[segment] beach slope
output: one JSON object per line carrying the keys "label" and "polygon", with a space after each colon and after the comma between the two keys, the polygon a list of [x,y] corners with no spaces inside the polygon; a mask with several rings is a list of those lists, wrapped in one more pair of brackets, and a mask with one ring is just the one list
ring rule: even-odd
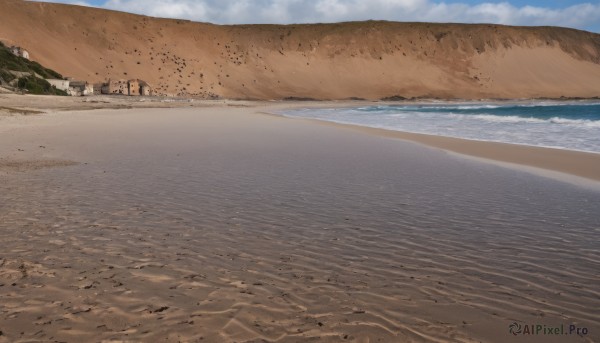
{"label": "beach slope", "polygon": [[[274,110],[273,104],[208,102],[193,108],[111,110],[56,112],[45,115],[14,115],[0,118],[0,300],[0,342],[39,341],[244,342],[513,342],[597,342],[600,336],[598,265],[599,192],[458,156],[379,134],[262,114]],[[586,329],[587,335],[543,335],[516,337],[508,331],[512,324]]]}

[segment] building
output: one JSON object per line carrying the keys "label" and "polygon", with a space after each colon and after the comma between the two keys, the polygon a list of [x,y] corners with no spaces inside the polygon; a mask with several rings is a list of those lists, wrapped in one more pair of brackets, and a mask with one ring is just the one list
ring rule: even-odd
{"label": "building", "polygon": [[20,47],[16,46],[11,46],[10,51],[15,55],[29,60],[30,58],[28,51]]}
{"label": "building", "polygon": [[94,86],[85,81],[70,81],[69,89],[67,92],[72,96],[82,96],[93,95],[94,93]]}
{"label": "building", "polygon": [[129,90],[128,81],[124,80],[111,80],[109,79],[108,83],[103,87],[102,88],[102,93],[105,94],[112,94],[116,95],[118,94],[125,95],[129,95]]}
{"label": "building", "polygon": [[129,80],[128,83],[128,88],[129,92],[128,95],[133,96],[139,96],[140,94],[140,84],[138,80]]}
{"label": "building", "polygon": [[70,85],[70,81],[69,80],[57,79],[47,79],[45,80],[57,89],[62,90],[68,93]]}
{"label": "building", "polygon": [[118,95],[140,96],[141,95],[152,95],[152,90],[150,86],[144,81],[135,79],[129,80],[110,80],[102,85],[100,89],[101,94]]}
{"label": "building", "polygon": [[145,96],[151,96],[153,95],[153,91],[151,87],[144,81],[139,80],[140,86],[140,95]]}
{"label": "building", "polygon": [[104,83],[97,83],[93,84],[93,94],[95,95],[99,95],[103,94],[102,91],[102,90],[105,85]]}

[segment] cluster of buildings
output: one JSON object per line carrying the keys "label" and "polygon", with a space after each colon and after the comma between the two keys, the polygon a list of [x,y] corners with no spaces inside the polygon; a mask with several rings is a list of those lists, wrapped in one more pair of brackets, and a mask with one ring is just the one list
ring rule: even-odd
{"label": "cluster of buildings", "polygon": [[[85,81],[76,81],[69,78],[67,79],[47,79],[45,80],[57,89],[62,90],[73,96],[83,96],[104,94],[109,95],[147,96],[153,95],[153,90],[146,82],[138,79],[122,80],[115,80],[109,79],[106,83],[90,84]],[[29,52],[22,47],[13,45],[8,49],[15,55],[26,59],[30,59]],[[14,76],[21,77],[29,75],[29,73],[17,72],[10,72],[16,75]],[[35,74],[36,77],[43,78],[39,75]]]}
{"label": "cluster of buildings", "polygon": [[68,79],[47,79],[48,82],[57,89],[62,90],[73,96],[82,96],[106,94],[107,95],[149,96],[153,96],[153,89],[144,81],[138,79],[124,80],[108,80],[108,82],[95,84],[90,84],[84,81],[76,81]]}
{"label": "cluster of buildings", "polygon": [[75,81],[67,79],[66,80],[62,79],[47,79],[45,80],[57,89],[65,91],[68,94],[72,96],[77,96],[94,95],[94,87],[88,83],[84,81]]}
{"label": "cluster of buildings", "polygon": [[117,94],[133,96],[151,96],[153,92],[152,88],[144,81],[137,79],[133,79],[129,80],[110,80],[106,83],[100,84],[100,94]]}

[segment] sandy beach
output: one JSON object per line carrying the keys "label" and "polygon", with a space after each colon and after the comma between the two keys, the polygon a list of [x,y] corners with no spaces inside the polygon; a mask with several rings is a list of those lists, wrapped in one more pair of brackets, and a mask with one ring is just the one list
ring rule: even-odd
{"label": "sandy beach", "polygon": [[[0,96],[0,191],[0,342],[158,342],[595,342],[600,340],[600,257],[598,236],[600,224],[600,155],[412,134],[285,118],[271,114],[282,108],[320,106],[324,103],[206,101],[146,99],[65,98],[51,104],[45,97]],[[586,329],[587,334],[513,336],[508,328],[512,324]],[[326,106],[346,106],[356,103],[325,103]]]}

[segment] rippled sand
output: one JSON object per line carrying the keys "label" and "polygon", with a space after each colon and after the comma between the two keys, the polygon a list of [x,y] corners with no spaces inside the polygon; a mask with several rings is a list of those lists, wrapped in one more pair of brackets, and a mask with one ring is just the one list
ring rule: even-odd
{"label": "rippled sand", "polygon": [[[0,342],[64,341],[69,342],[120,341],[163,342],[322,342],[592,342],[600,339],[600,192],[463,158],[407,142],[331,126],[252,113],[247,108],[218,108],[76,112],[27,119],[25,124],[1,131],[0,177]],[[575,325],[588,328],[588,336],[515,337],[507,330],[514,321],[522,324]]]}

